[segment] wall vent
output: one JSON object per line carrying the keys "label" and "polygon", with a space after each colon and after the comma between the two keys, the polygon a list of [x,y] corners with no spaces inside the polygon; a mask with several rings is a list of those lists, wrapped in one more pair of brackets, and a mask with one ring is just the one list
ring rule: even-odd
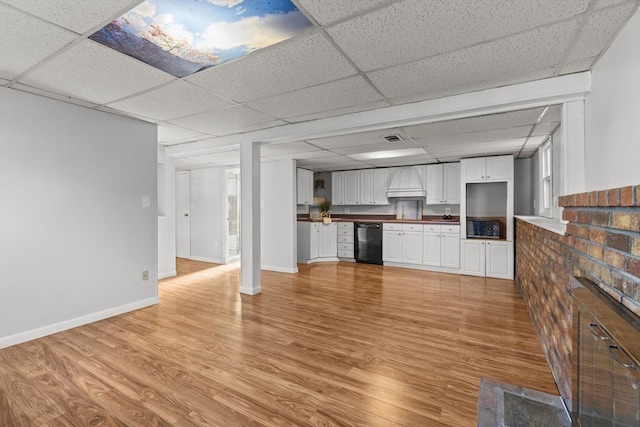
{"label": "wall vent", "polygon": [[388,142],[393,143],[403,141],[403,138],[399,135],[395,134],[397,135],[393,135],[385,136],[384,139]]}

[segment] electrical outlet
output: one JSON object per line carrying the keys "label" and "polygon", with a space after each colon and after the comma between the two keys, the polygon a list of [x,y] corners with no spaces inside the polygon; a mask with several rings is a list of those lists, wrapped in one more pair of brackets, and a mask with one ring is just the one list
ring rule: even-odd
{"label": "electrical outlet", "polygon": [[144,270],[142,273],[142,279],[143,281],[147,281],[149,278],[149,274],[148,270]]}

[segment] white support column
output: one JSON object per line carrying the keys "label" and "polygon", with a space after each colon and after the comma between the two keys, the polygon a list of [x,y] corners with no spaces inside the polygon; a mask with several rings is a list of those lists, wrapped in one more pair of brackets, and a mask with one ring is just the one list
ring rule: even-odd
{"label": "white support column", "polygon": [[241,172],[241,257],[240,292],[249,295],[261,293],[260,270],[261,264],[260,219],[260,144],[250,141],[243,141],[240,145],[241,156],[240,160]]}
{"label": "white support column", "polygon": [[563,104],[561,124],[562,134],[561,139],[563,148],[562,153],[563,170],[562,182],[563,188],[560,195],[566,195],[584,192],[586,189],[586,170],[585,133],[584,108],[584,100],[566,102]]}

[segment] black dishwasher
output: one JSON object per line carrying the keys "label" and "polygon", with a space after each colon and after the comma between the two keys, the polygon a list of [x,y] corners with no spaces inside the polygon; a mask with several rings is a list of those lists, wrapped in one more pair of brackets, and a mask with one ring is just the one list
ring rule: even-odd
{"label": "black dishwasher", "polygon": [[382,228],[382,223],[373,223],[355,222],[355,258],[356,262],[382,265],[382,243],[383,239]]}

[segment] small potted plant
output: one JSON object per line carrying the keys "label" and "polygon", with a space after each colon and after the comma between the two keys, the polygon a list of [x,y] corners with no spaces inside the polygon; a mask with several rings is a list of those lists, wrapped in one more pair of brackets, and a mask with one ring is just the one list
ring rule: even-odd
{"label": "small potted plant", "polygon": [[330,211],[331,205],[330,201],[326,200],[319,204],[320,212],[320,214],[324,223],[327,224],[331,223],[331,213]]}

